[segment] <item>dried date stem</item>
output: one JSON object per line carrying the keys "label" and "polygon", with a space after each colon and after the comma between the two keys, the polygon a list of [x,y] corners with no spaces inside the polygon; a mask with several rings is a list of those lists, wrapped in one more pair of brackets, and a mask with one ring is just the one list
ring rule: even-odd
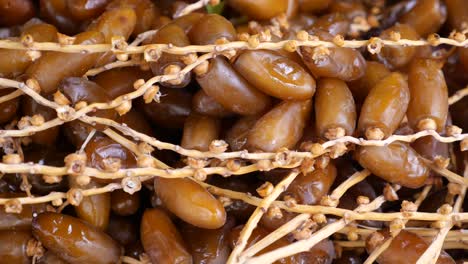
{"label": "dried date stem", "polygon": [[105,71],[117,68],[125,67],[129,67],[136,66],[140,65],[142,63],[138,60],[137,60],[131,59],[133,60],[123,61],[118,61],[112,62],[100,67],[91,69],[86,72],[84,76],[94,76]]}
{"label": "dried date stem", "polygon": [[[48,194],[40,197],[21,197],[15,198],[22,204],[34,204],[45,203],[53,201],[59,199],[67,199],[67,193],[61,192],[52,192]],[[94,188],[81,191],[84,196],[90,196],[110,192],[122,188],[120,184],[112,183],[105,186],[98,188]],[[4,204],[12,199],[6,198],[0,198],[0,204]]]}
{"label": "dried date stem", "polygon": [[146,264],[148,263],[143,262],[128,256],[123,256],[121,257],[121,261],[122,263],[133,264]]}
{"label": "dried date stem", "polygon": [[[208,152],[204,152],[196,150],[186,149],[174,144],[163,142],[134,130],[128,126],[124,126],[114,121],[97,117],[91,117],[87,116],[80,119],[85,122],[94,122],[110,126],[116,129],[125,135],[131,136],[135,138],[143,141],[159,149],[171,150],[185,156],[189,156],[195,158],[215,158],[223,160],[239,158],[253,160],[269,160],[274,159],[277,153],[273,152],[251,153],[243,151],[218,153]],[[425,130],[414,134],[405,136],[399,135],[393,135],[385,140],[368,140],[347,136],[338,139],[325,142],[321,146],[323,151],[341,143],[351,143],[364,146],[385,146],[393,142],[399,141],[406,142],[412,142],[418,139],[429,135],[444,143],[450,143],[460,141],[468,137],[468,134],[462,134],[450,137],[444,137],[432,130]],[[299,159],[306,158],[315,158],[321,155],[322,153],[315,154],[311,152],[290,151],[291,156]]]}
{"label": "dried date stem", "polygon": [[[171,169],[168,168],[164,169],[160,169],[152,167],[138,168],[121,169],[115,172],[106,172],[90,167],[84,167],[82,173],[91,177],[110,180],[119,179],[126,177],[136,177],[150,175],[149,177],[180,178],[192,176],[197,170],[189,167]],[[67,175],[68,171],[67,167],[57,167],[32,163],[26,163],[12,164],[0,163],[0,171],[7,173],[20,173],[43,174],[54,176],[60,176]],[[236,171],[232,171],[224,167],[209,167],[203,169],[207,175],[216,174],[228,176],[233,175],[241,175],[253,172],[260,170],[259,169],[257,164],[253,164],[249,165],[243,166]],[[272,168],[295,168],[299,166],[299,163],[295,163],[283,166],[276,166]]]}
{"label": "dried date stem", "polygon": [[[437,235],[438,231],[432,228],[411,227],[407,227],[405,230],[419,235],[426,238],[430,237],[431,238]],[[452,230],[447,233],[446,241],[461,241],[468,240],[468,235],[465,231],[461,230]],[[353,228],[352,230],[354,231],[364,240],[370,235],[376,231],[381,231],[385,229],[369,227],[364,228]],[[345,227],[336,233],[347,234],[352,229],[348,227]]]}
{"label": "dried date stem", "polygon": [[198,9],[200,9],[209,4],[212,0],[200,0],[196,2],[188,5],[174,15],[174,19],[188,14]]}
{"label": "dried date stem", "polygon": [[463,98],[463,97],[468,96],[468,86],[464,88],[455,92],[455,94],[454,94],[448,99],[449,105],[451,105],[457,102]]}
{"label": "dried date stem", "polygon": [[356,184],[362,181],[368,176],[370,175],[370,171],[366,169],[363,170],[358,172],[357,172],[352,175],[346,180],[343,182],[331,193],[330,198],[334,200],[339,200],[344,193],[350,188]]}
{"label": "dried date stem", "polygon": [[[396,235],[398,235],[401,230],[395,230],[389,238],[382,244],[373,250],[364,263],[365,264],[372,264],[377,258],[383,252],[388,248]],[[421,193],[415,202],[415,205],[419,207],[419,206],[424,200],[427,196],[432,186],[426,186]],[[405,225],[408,221],[408,219],[403,219],[403,225]]]}
{"label": "dried date stem", "polygon": [[[203,45],[191,45],[183,47],[179,47],[167,44],[151,44],[140,46],[127,46],[124,53],[129,54],[138,54],[150,50],[156,50],[160,52],[164,52],[179,55],[183,55],[195,52],[205,53],[212,52],[219,52],[227,50],[240,49],[261,50],[265,49],[272,50],[280,50],[292,40],[285,40],[277,42],[261,42],[254,46],[250,45],[248,41],[235,41],[223,44]],[[5,49],[52,51],[68,53],[78,53],[82,52],[93,53],[100,53],[110,51],[114,51],[112,44],[75,45],[67,45],[51,42],[33,42],[30,46],[26,47],[20,42],[8,40],[0,40],[0,48]],[[377,37],[374,37],[368,40],[343,40],[341,47],[350,48],[370,47],[372,51],[376,52],[380,51],[374,46],[387,46],[391,47],[400,46],[434,46],[433,42],[424,39],[418,40],[401,39],[399,40],[385,40]],[[337,45],[332,42],[317,40],[296,40],[297,47],[320,47],[336,47]],[[436,45],[449,45],[457,47],[468,47],[468,40],[460,41],[449,38],[440,38]]]}
{"label": "dried date stem", "polygon": [[300,173],[294,170],[286,176],[281,182],[277,184],[271,193],[263,199],[259,206],[258,206],[252,214],[242,230],[236,244],[229,257],[227,263],[230,264],[239,262],[239,256],[243,251],[252,232],[263,215],[267,211],[271,204],[289,185]]}
{"label": "dried date stem", "polygon": [[[438,259],[443,245],[446,237],[451,229],[455,224],[455,220],[451,219],[443,223],[444,227],[439,230],[439,232],[431,244],[421,256],[418,260],[416,264],[435,264]],[[461,192],[457,198],[453,210],[455,213],[460,211],[466,192],[467,186],[462,186]],[[465,161],[464,166],[465,164],[464,177],[468,179],[468,162]]]}
{"label": "dried date stem", "polygon": [[[365,241],[345,241],[333,240],[334,244],[341,247],[350,248],[364,248],[365,246]],[[466,242],[462,241],[445,241],[443,245],[443,249],[468,249],[468,245]]]}
{"label": "dried date stem", "polygon": [[[351,210],[326,206],[316,205],[306,205],[298,204],[293,207],[288,206],[284,201],[275,201],[271,204],[283,210],[296,213],[303,213],[316,214],[320,213],[333,215],[341,217],[345,216],[350,220],[363,220],[384,221],[389,222],[398,219],[412,220],[431,221],[445,221],[454,216],[463,222],[468,222],[468,213],[453,213],[450,215],[442,215],[438,213],[414,212],[410,214],[399,212],[387,213],[373,212],[385,202],[384,196],[380,196],[367,205],[362,205],[355,210]],[[224,196],[232,199],[241,200],[247,203],[258,207],[263,199],[244,193],[221,188],[202,182],[197,182],[204,187],[210,192],[219,196]]]}
{"label": "dried date stem", "polygon": [[245,250],[239,257],[241,263],[247,258],[254,256],[256,254],[276,241],[291,232],[296,229],[301,225],[308,219],[312,216],[309,214],[305,213],[297,216],[292,219],[271,233],[269,234],[253,245]]}
{"label": "dried date stem", "polygon": [[[272,263],[280,259],[302,252],[307,251],[321,241],[326,238],[330,236],[343,228],[353,220],[346,215],[343,218],[333,223],[328,224],[324,227],[310,236],[309,238],[303,240],[297,241],[286,246],[279,248],[259,256],[248,259],[245,263],[247,264],[262,263]],[[366,205],[361,205],[354,210],[357,212],[366,212],[374,210],[376,204],[380,207],[380,205],[384,200],[384,196],[379,196],[372,202]]]}
{"label": "dried date stem", "polygon": [[10,93],[6,95],[0,97],[0,103],[3,103],[14,99],[21,96],[22,94],[23,96],[23,92],[21,90],[17,90],[15,91]]}

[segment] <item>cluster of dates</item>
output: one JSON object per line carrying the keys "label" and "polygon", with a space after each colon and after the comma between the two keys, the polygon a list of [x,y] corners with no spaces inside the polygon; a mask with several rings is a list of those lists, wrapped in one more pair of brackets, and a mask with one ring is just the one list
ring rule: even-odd
{"label": "cluster of dates", "polygon": [[[93,111],[88,115],[114,121],[146,135],[190,149],[206,152],[213,151],[213,141],[224,140],[231,151],[276,152],[287,150],[310,151],[314,144],[349,136],[381,141],[395,134],[406,135],[425,130],[434,130],[443,135],[453,135],[461,133],[453,124],[468,130],[468,99],[464,98],[449,108],[448,96],[468,84],[468,48],[399,45],[383,47],[372,53],[339,45],[341,39],[351,36],[358,39],[377,37],[385,40],[437,38],[435,34],[448,35],[453,30],[460,32],[468,26],[468,7],[464,0],[416,0],[398,1],[334,0],[227,0],[223,16],[199,11],[170,19],[189,4],[182,1],[120,0],[0,0],[0,38],[21,42],[25,46],[41,42],[81,45],[110,44],[118,37],[126,41],[134,40],[141,33],[156,29],[142,44],[170,44],[174,46],[225,44],[244,39],[254,48],[260,42],[291,40],[320,40],[338,44],[330,47],[288,45],[276,50],[226,50],[197,66],[194,71],[152,87],[145,95],[119,108]],[[121,190],[84,197],[57,212],[46,203],[25,205],[17,212],[0,209],[0,263],[30,263],[34,255],[36,263],[118,263],[123,255],[144,259],[144,255],[153,263],[225,263],[243,227],[255,207],[241,201],[222,202],[197,183],[189,179],[157,177],[144,183],[142,191],[130,194]],[[350,188],[333,206],[353,210],[363,196],[372,200],[394,184],[402,187],[400,197],[378,210],[384,212],[398,211],[402,200],[412,200],[415,193],[427,184],[436,185],[421,209],[433,213],[445,202],[439,197],[449,192],[447,186],[430,168],[428,161],[450,159],[454,148],[456,159],[449,164],[451,169],[461,171],[468,157],[451,145],[427,136],[410,143],[395,142],[386,146],[344,146],[344,150],[336,155],[324,154],[302,172],[279,198],[285,201],[308,205],[320,204],[331,190],[364,167],[374,175]],[[91,70],[128,57],[109,52],[70,52],[0,49],[0,77],[24,81],[50,101],[80,109],[92,103],[105,103],[132,92],[153,76],[176,74],[198,59],[195,53],[180,54],[162,53],[154,61],[144,62],[141,54],[133,54],[129,57],[142,65],[110,69],[83,78]],[[63,167],[68,154],[76,152],[85,144],[81,157],[87,166],[108,172],[154,165],[105,134],[106,125],[86,123],[77,119],[36,133],[8,147],[2,142],[4,156],[21,151],[22,161]],[[5,198],[24,197],[26,190],[36,196],[77,188],[88,189],[103,186],[112,180],[82,178],[72,175],[62,178],[20,173],[0,177],[0,197]],[[4,128],[28,129],[57,118],[57,112],[26,95],[0,102],[0,122]],[[327,238],[308,251],[282,259],[278,263],[360,263],[377,245],[370,240],[367,244],[368,252],[350,251],[337,256],[332,240]],[[256,195],[256,189],[266,181],[277,183],[291,170],[265,168],[242,176],[205,175],[206,182],[219,187]],[[429,245],[422,237],[403,230],[378,259],[378,263],[415,263]],[[252,245],[297,215],[288,211],[268,210],[247,242]],[[153,156],[174,168],[192,166],[197,162],[168,151],[156,150]],[[278,240],[260,253],[287,245],[299,237],[287,236]],[[443,251],[437,263],[454,263],[460,252],[454,251],[453,258]],[[360,33],[353,30],[353,25],[368,20],[368,30]],[[360,221],[361,225],[383,229],[385,224],[375,221]],[[247,162],[231,159],[227,167],[234,171]],[[200,167],[211,166],[226,165],[226,161],[211,159]],[[2,87],[0,95],[5,96],[16,90]],[[381,231],[382,237],[390,237],[389,232]]]}

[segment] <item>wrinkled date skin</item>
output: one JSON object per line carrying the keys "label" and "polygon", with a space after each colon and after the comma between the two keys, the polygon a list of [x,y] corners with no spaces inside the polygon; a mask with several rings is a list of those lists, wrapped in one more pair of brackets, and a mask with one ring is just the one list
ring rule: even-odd
{"label": "wrinkled date skin", "polygon": [[118,263],[122,254],[122,250],[118,243],[102,231],[85,223],[78,219],[67,215],[57,213],[47,212],[39,215],[33,219],[32,228],[33,235],[41,242],[43,246],[64,260],[72,264],[85,263],[92,263],[105,264]]}
{"label": "wrinkled date skin", "polygon": [[301,174],[291,184],[285,192],[285,194],[289,194],[299,202],[299,203],[311,205],[319,203],[322,197],[327,194],[336,177],[337,173],[337,169],[331,162],[326,168],[322,169],[317,169],[305,175]]}
{"label": "wrinkled date skin", "polygon": [[[110,97],[108,93],[97,84],[84,78],[74,77],[62,79],[59,85],[59,91],[63,93],[72,104],[72,106],[80,102],[85,102],[89,104],[93,103],[110,101]],[[65,124],[65,133],[76,146],[80,146],[85,140],[92,129],[102,130],[106,128],[106,126],[98,124],[94,126],[82,122],[78,120],[74,120]],[[99,110],[93,113],[89,115],[113,120],[115,120],[118,114],[112,109],[108,109],[104,110]]]}
{"label": "wrinkled date skin", "polygon": [[235,70],[241,74],[247,81],[263,92],[272,96],[285,100],[306,100],[311,98],[315,92],[315,81],[310,74],[297,63],[273,51],[259,50],[261,51],[245,51],[238,57],[234,65]]}
{"label": "wrinkled date skin", "polygon": [[358,148],[355,154],[355,158],[363,167],[368,169],[375,175],[391,183],[396,183],[409,188],[418,188],[424,185],[429,173],[429,169],[417,152],[408,145],[407,143],[395,142],[384,147],[374,146],[362,146]]}
{"label": "wrinkled date skin", "polygon": [[240,150],[245,149],[247,142],[247,138],[249,133],[251,129],[260,118],[262,116],[256,115],[258,116],[246,116],[239,119],[234,124],[227,132],[225,138],[226,142],[230,145],[231,150],[236,151]]}
{"label": "wrinkled date skin", "polygon": [[[365,74],[366,66],[366,61],[359,51],[350,48],[336,47],[324,48],[324,49],[308,47],[301,47],[300,50],[304,62],[312,73],[314,77],[322,77],[337,78],[346,81],[352,81],[360,78]],[[317,35],[321,40],[328,41],[332,41],[333,37],[331,34],[323,30],[317,29],[309,31],[309,34]]]}

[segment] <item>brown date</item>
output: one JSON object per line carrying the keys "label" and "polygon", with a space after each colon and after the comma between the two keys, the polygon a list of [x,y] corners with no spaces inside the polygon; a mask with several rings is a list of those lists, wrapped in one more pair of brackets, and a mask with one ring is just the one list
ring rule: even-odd
{"label": "brown date", "polygon": [[27,21],[32,18],[35,14],[35,9],[33,1],[29,0],[0,0],[0,26],[7,26],[7,27],[25,23]]}
{"label": "brown date", "polygon": [[315,81],[310,74],[297,63],[273,51],[260,50],[258,51],[244,51],[236,60],[234,64],[234,69],[238,72],[250,83],[263,92],[272,96],[285,100],[306,100],[311,98],[315,92]]}
{"label": "brown date", "polygon": [[[94,66],[97,60],[102,55],[99,53],[71,53],[51,52],[47,52],[26,69],[26,74],[29,78],[33,78],[38,81],[43,93],[48,94],[54,93],[62,79],[69,77],[76,77],[84,75],[88,70]],[[87,31],[77,35],[73,43],[74,44],[88,45],[95,44],[100,44],[104,42],[104,37],[102,33],[94,31]]]}
{"label": "brown date", "polygon": [[395,183],[410,188],[418,188],[424,185],[429,174],[429,169],[417,152],[406,143],[396,142],[386,146],[359,146],[355,153],[355,158],[363,167],[368,169],[375,175],[391,183]]}
{"label": "brown date", "polygon": [[410,93],[406,79],[401,73],[392,73],[378,82],[370,91],[363,104],[359,118],[358,125],[358,131],[363,134],[369,139],[380,139],[388,137],[396,130],[403,119],[407,110],[410,98]]}
{"label": "brown date", "polygon": [[268,152],[274,152],[281,148],[293,148],[302,136],[304,128],[309,118],[311,110],[311,100],[307,100],[305,101],[283,101],[261,117],[255,124],[250,131],[247,138],[247,148],[251,150],[260,150]]}
{"label": "brown date", "polygon": [[122,190],[116,190],[111,193],[111,206],[112,212],[113,212],[118,215],[125,216],[131,215],[137,212],[140,206],[140,193],[136,193],[132,194],[132,195]]}
{"label": "brown date", "polygon": [[229,41],[233,41],[237,38],[236,35],[236,31],[232,23],[222,16],[215,14],[205,15],[202,19],[199,19],[197,23],[193,25],[188,35],[190,40],[192,44],[199,45],[204,45],[213,44],[219,39],[223,38]]}
{"label": "brown date", "polygon": [[[300,50],[304,62],[312,73],[315,78],[322,77],[337,78],[346,81],[352,81],[360,78],[364,75],[366,68],[366,62],[360,52],[354,49],[341,47],[332,47],[328,48],[318,47],[314,48],[310,47],[301,47]],[[317,35],[321,40],[330,41],[334,38],[330,33],[319,29],[313,29],[309,33]]]}
{"label": "brown date", "polygon": [[219,139],[220,132],[221,128],[221,124],[219,120],[215,118],[194,113],[189,115],[185,122],[184,127],[183,135],[181,143],[181,147],[188,149],[195,149],[201,151],[208,151],[210,144],[213,140]]}
{"label": "brown date", "polygon": [[183,128],[185,120],[189,115],[191,111],[191,94],[184,89],[173,89],[161,87],[160,91],[162,95],[159,102],[152,101],[151,103],[142,105],[143,111],[150,120],[160,126],[167,128]]}
{"label": "brown date", "polygon": [[201,88],[192,98],[192,110],[200,114],[201,114],[213,117],[228,117],[233,115],[233,113],[224,108],[222,105],[217,102],[211,97],[206,94]]}
{"label": "brown date", "polygon": [[352,94],[345,82],[337,79],[324,78],[319,80],[317,92],[315,99],[315,116],[317,133],[321,136],[331,139],[343,136],[348,136],[353,135],[356,124],[356,108]]}
{"label": "brown date", "polygon": [[[424,60],[420,59],[412,62],[408,73],[409,77],[408,82],[411,96],[410,99],[407,114],[408,120],[411,127],[416,130],[433,129],[441,132],[444,128],[446,123],[448,112],[448,90],[442,70],[441,71],[442,64],[434,60]],[[431,120],[430,124],[426,123]]]}
{"label": "brown date", "polygon": [[46,248],[59,257],[71,264],[78,263],[98,263],[96,264],[117,263],[122,255],[122,250],[118,243],[106,234],[95,227],[91,226],[76,218],[66,215],[57,213],[47,212],[39,215],[33,219],[32,228],[33,234],[42,244]]}
{"label": "brown date", "polygon": [[33,238],[30,231],[6,231],[2,230],[4,231],[0,231],[0,261],[3,263],[28,264],[31,263],[31,257],[27,253],[27,249],[28,241]]}
{"label": "brown date", "polygon": [[281,14],[282,13],[286,13],[288,6],[288,0],[232,0],[228,2],[230,6],[245,15],[252,19],[259,20],[265,20],[270,19]]}
{"label": "brown date", "polygon": [[[385,65],[392,70],[398,68],[402,67],[406,65],[412,60],[416,53],[417,48],[409,46],[402,46],[390,47],[384,46],[379,53],[374,56]],[[381,33],[380,38],[385,39],[390,39],[392,35],[392,32],[399,33],[401,38],[413,40],[419,39],[419,35],[411,26],[404,24],[397,24],[389,28]]]}
{"label": "brown date", "polygon": [[186,222],[198,227],[209,229],[217,229],[224,225],[226,221],[226,213],[223,205],[204,188],[195,182],[189,179],[167,179],[159,177],[155,178],[154,188],[156,193],[166,207],[173,213]]}
{"label": "brown date", "polygon": [[[430,245],[419,236],[415,234],[408,231],[402,230],[398,235],[394,237],[388,248],[376,259],[379,264],[391,264],[416,263],[421,256],[426,250]],[[442,251],[436,263],[439,264],[455,264],[455,261],[444,251]],[[378,245],[378,243],[374,243],[371,238],[374,236],[370,235],[366,243],[366,248],[368,252],[372,252]],[[390,236],[389,232],[380,233],[380,236],[383,236],[387,238]]]}
{"label": "brown date", "polygon": [[441,26],[445,21],[447,17],[447,10],[445,5],[443,1],[437,0],[419,0],[414,7],[402,16],[398,21],[403,24],[407,24],[415,29],[418,34],[422,36],[427,36],[428,34],[437,32]]}
{"label": "brown date", "polygon": [[254,88],[238,73],[234,69],[227,61],[219,56],[211,61],[209,67],[208,72],[202,75],[197,77],[197,81],[208,96],[210,96],[228,110],[243,115],[252,115],[264,112],[270,106],[271,102],[269,97]]}
{"label": "brown date", "polygon": [[152,209],[147,209],[144,213],[142,217],[140,231],[140,235],[144,249],[153,263],[169,264],[172,263],[192,263],[192,257],[187,248],[179,232],[170,219],[162,210],[156,208]]}

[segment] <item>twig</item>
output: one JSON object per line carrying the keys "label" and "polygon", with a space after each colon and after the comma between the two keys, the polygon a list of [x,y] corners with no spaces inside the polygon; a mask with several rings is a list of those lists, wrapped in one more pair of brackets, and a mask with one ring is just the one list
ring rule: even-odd
{"label": "twig", "polygon": [[[365,238],[372,234],[376,231],[381,231],[384,229],[376,228],[369,229],[365,228],[352,228],[346,227],[336,232],[343,234],[348,234],[351,230],[357,233],[361,237],[365,240]],[[420,228],[407,227],[405,230],[419,235],[423,237],[433,237],[438,234],[438,230],[431,228]],[[468,241],[468,234],[463,230],[452,230],[447,233],[446,241]]]}
{"label": "twig", "polygon": [[[282,258],[297,254],[298,253],[310,250],[312,247],[324,239],[330,236],[343,228],[353,220],[346,215],[345,217],[333,223],[327,225],[306,239],[298,241],[283,247],[274,250],[256,257],[254,257],[245,262],[246,264],[263,263],[272,263]],[[374,210],[374,204],[381,204],[381,200],[386,198],[382,195],[381,195],[372,202],[366,205],[362,205],[356,208],[355,210],[356,212],[359,208],[362,212]],[[377,200],[377,202],[373,202]]]}
{"label": "twig", "polygon": [[335,200],[339,200],[349,188],[362,181],[368,176],[370,175],[370,171],[366,169],[363,170],[358,172],[357,172],[352,175],[346,180],[339,185],[331,194],[330,197]]}
{"label": "twig", "polygon": [[[394,238],[395,237],[399,234],[401,230],[395,230],[393,234],[387,240],[372,251],[369,255],[364,264],[372,264],[378,257],[381,254],[389,247]],[[427,196],[432,187],[431,185],[425,187],[415,202],[416,206],[418,207]],[[404,219],[403,222],[405,225],[408,221],[408,219]]]}
{"label": "twig", "polygon": [[[34,204],[45,203],[53,201],[58,199],[62,199],[67,198],[67,194],[63,192],[52,192],[44,196],[38,197],[25,197],[13,198],[18,200],[22,204]],[[122,188],[120,184],[115,183],[111,183],[103,187],[83,190],[82,191],[83,196],[90,196],[110,192]],[[10,200],[12,200],[8,198],[0,198],[0,204],[4,204]]]}
{"label": "twig", "polygon": [[[336,241],[333,241],[335,245],[347,248],[364,248],[365,246],[365,241],[340,241],[334,240]],[[443,249],[468,249],[468,243],[461,241],[463,242],[453,241],[445,241],[443,245]]]}
{"label": "twig", "polygon": [[87,137],[81,146],[80,150],[79,151],[80,153],[83,152],[89,142],[94,136],[96,132],[96,129],[92,129],[90,133],[89,133]]}
{"label": "twig", "polygon": [[174,18],[177,18],[190,13],[198,9],[202,8],[210,2],[210,0],[200,0],[196,2],[188,5],[181,10],[175,14],[174,13]]}
{"label": "twig", "polygon": [[127,61],[116,61],[97,68],[95,68],[88,70],[85,74],[85,76],[93,76],[98,75],[98,74],[111,69],[125,67],[129,67],[136,66],[140,65],[141,62],[136,60],[129,60]]}
{"label": "twig", "polygon": [[457,102],[463,98],[464,97],[468,95],[468,86],[464,88],[460,90],[459,90],[449,98],[448,99],[449,105],[451,105]]}
{"label": "twig", "polygon": [[17,90],[15,91],[10,93],[6,95],[0,97],[0,103],[3,103],[11,100],[15,98],[19,97],[24,94],[23,93],[21,90]]}
{"label": "twig", "polygon": [[[444,222],[445,226],[441,229],[431,244],[422,255],[421,255],[416,264],[435,264],[439,257],[445,238],[450,230],[454,226],[455,222],[451,220]],[[462,186],[461,194],[458,196],[453,210],[455,213],[460,211],[464,198],[466,191],[466,186]],[[465,162],[464,178],[468,178],[468,162]]]}
{"label": "twig", "polygon": [[465,178],[449,170],[444,168],[440,168],[433,163],[431,162],[426,162],[427,165],[433,170],[446,178],[451,182],[453,182],[459,184],[463,186],[468,186],[468,178]]}
{"label": "twig", "polygon": [[[103,131],[104,135],[105,134],[131,151],[137,155],[141,155],[142,154],[139,150],[137,145],[133,142],[120,135],[114,131],[108,128]],[[156,167],[162,169],[169,169],[170,167],[158,159],[154,157],[151,157],[155,163]]]}
{"label": "twig", "polygon": [[307,239],[302,240],[292,243],[288,245],[274,250],[256,257],[251,258],[246,261],[245,264],[266,263],[272,263],[278,260],[298,253],[303,252],[308,250],[321,241],[335,233],[336,231],[341,229],[346,226],[346,222],[343,219],[327,225],[315,233],[311,235],[311,237]]}
{"label": "twig", "polygon": [[434,240],[431,244],[426,250],[420,257],[416,263],[417,264],[435,264],[437,261],[441,252],[445,237],[453,226],[453,224],[451,223],[447,223],[447,225],[442,228],[439,232]]}
{"label": "twig", "polygon": [[[277,42],[262,42],[258,45],[252,46],[246,41],[235,41],[224,44],[210,45],[192,45],[181,47],[165,44],[152,44],[140,46],[129,46],[124,50],[119,50],[119,53],[136,54],[145,52],[145,50],[153,49],[168,53],[179,55],[183,55],[195,52],[205,53],[214,52],[219,52],[227,50],[238,49],[261,50],[265,49],[272,50],[280,50],[286,45],[294,41],[297,47],[316,47],[320,46],[327,47],[337,47],[333,42],[317,40],[308,40],[304,41],[298,40],[285,40]],[[111,44],[75,45],[64,45],[52,42],[33,42],[28,48],[19,42],[4,39],[0,41],[0,48],[6,49],[52,51],[68,53],[78,53],[82,52],[95,53],[100,53],[114,50]],[[369,40],[345,40],[340,47],[351,48],[358,48],[365,47],[369,45],[373,45],[377,42],[382,45],[391,47],[400,46],[428,46],[434,44],[426,40],[417,40],[401,39],[397,41],[389,40],[384,40],[376,37]],[[460,41],[448,38],[441,38],[437,45],[449,45],[457,47],[464,47],[468,46],[468,40]]]}
{"label": "twig", "polygon": [[123,263],[132,264],[146,264],[143,262],[128,256],[122,256],[121,258],[121,262]]}
{"label": "twig", "polygon": [[227,263],[230,264],[234,263],[238,263],[239,259],[238,260],[239,256],[242,252],[247,244],[249,238],[257,224],[263,215],[268,209],[271,204],[289,185],[296,177],[300,173],[297,171],[293,171],[279,183],[275,186],[273,190],[269,195],[264,198],[260,204],[252,214],[242,230],[236,244],[229,257]]}
{"label": "twig", "polygon": [[[384,221],[388,222],[397,219],[429,221],[443,221],[455,216],[461,219],[460,221],[468,221],[468,213],[455,213],[451,215],[443,215],[436,213],[414,212],[410,214],[406,213],[398,212],[389,213],[371,212],[380,206],[385,200],[383,196],[379,196],[370,203],[366,205],[362,205],[358,207],[360,211],[356,209],[355,211],[339,208],[317,205],[303,205],[299,204],[292,207],[287,206],[285,202],[279,201],[275,201],[271,204],[287,211],[297,213],[301,213],[318,214],[316,213],[328,214],[342,217],[346,216],[349,220],[365,220]],[[254,206],[259,206],[262,200],[262,199],[240,192],[224,189],[202,182],[197,182],[213,194],[243,201]]]}
{"label": "twig", "polygon": [[[90,122],[94,122],[110,126],[116,129],[125,135],[131,136],[135,138],[143,141],[159,149],[171,150],[185,156],[189,156],[195,158],[215,158],[223,160],[237,158],[255,160],[274,159],[277,154],[273,152],[251,153],[244,151],[228,152],[222,153],[204,152],[196,150],[182,148],[181,146],[163,142],[134,130],[128,126],[124,126],[112,120],[96,117],[91,117],[87,116],[82,118],[83,121]],[[394,135],[382,141],[374,140],[365,140],[361,138],[356,138],[348,136],[327,142],[321,145],[325,149],[330,148],[339,143],[352,143],[365,146],[384,146],[396,141],[411,142],[415,141],[416,139],[430,135],[435,137],[438,141],[446,143],[456,142],[468,137],[468,133],[457,136],[449,137],[445,137],[441,136],[436,132],[432,130],[426,130],[410,135],[404,136],[398,135]],[[315,158],[324,153],[314,155],[310,152],[290,151],[289,153],[292,157],[301,158]]]}
{"label": "twig", "polygon": [[300,214],[289,221],[265,237],[244,251],[239,257],[241,261],[245,258],[251,257],[270,245],[287,234],[294,230],[302,224],[303,224],[305,220],[309,219],[311,215],[309,214]]}
{"label": "twig", "polygon": [[133,42],[128,45],[130,46],[137,46],[145,40],[150,37],[157,33],[158,30],[151,30],[141,33],[135,38]]}

